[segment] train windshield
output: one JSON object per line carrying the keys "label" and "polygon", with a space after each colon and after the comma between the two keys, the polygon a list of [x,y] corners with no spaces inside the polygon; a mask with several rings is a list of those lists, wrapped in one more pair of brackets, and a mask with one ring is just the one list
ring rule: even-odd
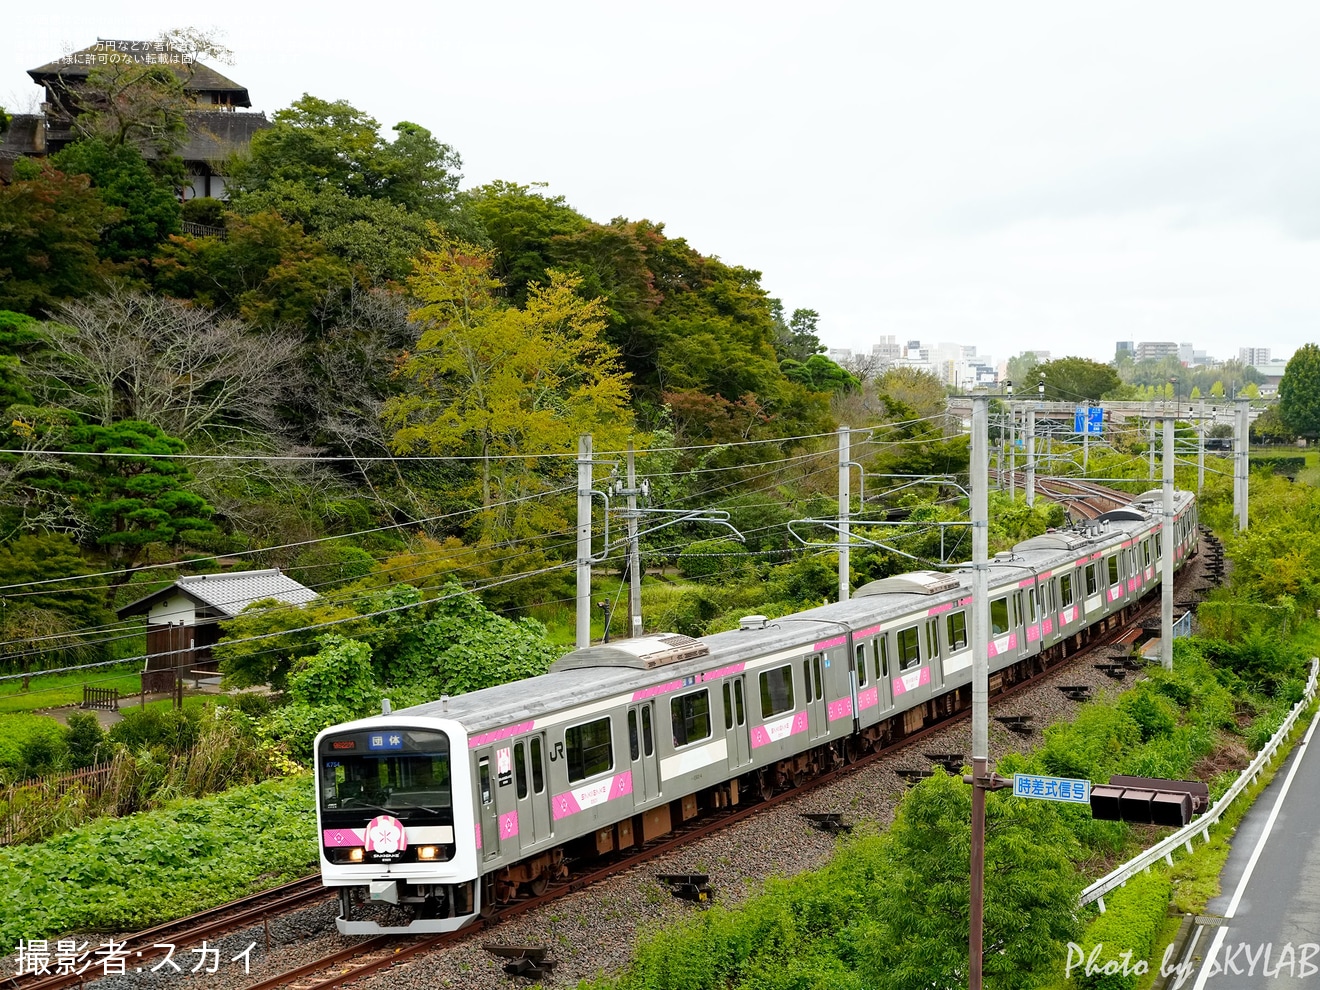
{"label": "train windshield", "polygon": [[445,732],[396,727],[396,729],[348,732],[328,736],[321,741],[318,757],[319,798],[323,811],[385,811],[406,820],[419,812],[429,817],[438,814],[448,818],[452,804],[449,741]]}

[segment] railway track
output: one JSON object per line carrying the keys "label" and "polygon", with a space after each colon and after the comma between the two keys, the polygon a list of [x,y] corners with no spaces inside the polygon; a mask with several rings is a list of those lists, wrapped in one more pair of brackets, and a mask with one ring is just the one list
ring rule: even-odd
{"label": "railway track", "polygon": [[[164,958],[169,953],[164,947],[200,945],[204,941],[265,920],[272,916],[287,913],[327,899],[331,896],[322,885],[317,874],[241,898],[195,914],[127,935],[115,941],[128,947],[133,954],[130,966],[135,967]],[[36,990],[54,990],[84,984],[105,975],[104,968],[95,971],[90,967],[83,972],[54,973],[33,978],[9,977],[0,986]]]}
{"label": "railway track", "polygon": [[[500,908],[495,914],[457,932],[412,939],[385,936],[340,949],[322,958],[250,984],[243,990],[273,990],[278,987],[292,987],[296,990],[324,990],[345,986],[420,955],[464,941],[488,929],[695,842],[711,834],[833,783],[844,775],[909,749],[933,734],[971,716],[968,706],[849,764],[836,766],[796,786],[754,803],[708,813],[689,826],[633,854],[623,856],[554,884],[540,896],[526,896]],[[1158,608],[1158,598],[1135,611],[1130,621],[1096,636],[1086,648],[1049,666],[1035,675],[1003,689],[990,697],[992,706],[1038,684],[1043,678],[1100,658]],[[1195,578],[1184,570],[1179,580],[1184,587]]]}

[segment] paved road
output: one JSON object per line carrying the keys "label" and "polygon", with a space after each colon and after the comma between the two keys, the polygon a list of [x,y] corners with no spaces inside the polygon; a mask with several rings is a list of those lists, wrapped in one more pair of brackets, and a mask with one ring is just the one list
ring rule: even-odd
{"label": "paved road", "polygon": [[1313,740],[1320,717],[1317,713],[1301,742],[1244,818],[1234,838],[1230,856],[1221,875],[1221,895],[1208,905],[1196,953],[1202,960],[1194,982],[1189,978],[1181,985],[1199,990],[1240,990],[1265,987],[1281,990],[1320,990],[1320,751],[1320,740]]}

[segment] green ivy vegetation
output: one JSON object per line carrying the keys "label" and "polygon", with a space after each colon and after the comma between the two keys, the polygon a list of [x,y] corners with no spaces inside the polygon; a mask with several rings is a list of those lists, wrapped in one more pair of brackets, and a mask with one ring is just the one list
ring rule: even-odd
{"label": "green ivy vegetation", "polygon": [[305,775],[236,788],[218,796],[175,803],[165,808],[116,819],[100,819],[38,844],[0,847],[0,875],[4,875],[6,895],[0,907],[0,952],[12,949],[19,939],[54,937],[69,931],[133,931],[313,872],[316,863],[315,814],[310,778]]}

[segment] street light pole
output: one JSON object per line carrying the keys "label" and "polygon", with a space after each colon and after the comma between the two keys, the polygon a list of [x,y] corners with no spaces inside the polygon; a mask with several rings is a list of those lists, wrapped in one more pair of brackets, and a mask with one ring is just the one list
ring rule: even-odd
{"label": "street light pole", "polygon": [[1016,452],[1015,448],[1016,440],[1016,421],[1013,403],[1013,384],[1011,380],[1005,380],[1009,421],[1009,475],[1008,488],[1010,500],[1015,497],[1016,489],[1015,469],[1016,461]]}

